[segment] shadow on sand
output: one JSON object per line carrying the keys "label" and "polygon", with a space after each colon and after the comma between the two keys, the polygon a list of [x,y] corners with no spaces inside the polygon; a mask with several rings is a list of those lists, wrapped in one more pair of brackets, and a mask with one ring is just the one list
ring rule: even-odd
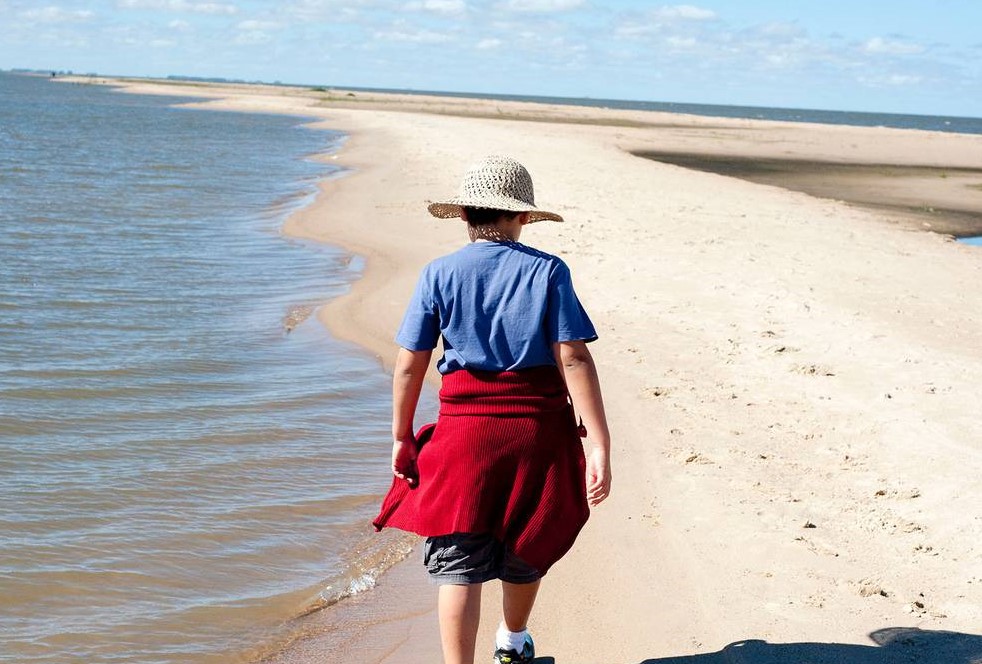
{"label": "shadow on sand", "polygon": [[869,635],[875,646],[832,643],[799,643],[773,644],[758,640],[749,640],[732,643],[714,653],[643,660],[640,664],[982,664],[982,636],[946,631],[928,631],[915,628],[894,627],[877,630]]}

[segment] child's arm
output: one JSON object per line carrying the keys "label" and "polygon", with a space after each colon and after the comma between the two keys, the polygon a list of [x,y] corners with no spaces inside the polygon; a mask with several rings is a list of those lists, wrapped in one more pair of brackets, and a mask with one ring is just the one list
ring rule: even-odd
{"label": "child's arm", "polygon": [[400,347],[395,364],[393,379],[393,407],[392,430],[393,439],[392,470],[396,477],[413,485],[418,479],[415,464],[417,452],[413,429],[413,420],[423,381],[432,355],[432,351],[411,351]]}
{"label": "child's arm", "polygon": [[576,413],[582,418],[593,447],[587,459],[587,494],[590,505],[597,505],[609,495],[611,479],[609,459],[610,453],[610,440],[598,375],[592,356],[584,341],[555,342],[554,351],[557,365],[564,377]]}

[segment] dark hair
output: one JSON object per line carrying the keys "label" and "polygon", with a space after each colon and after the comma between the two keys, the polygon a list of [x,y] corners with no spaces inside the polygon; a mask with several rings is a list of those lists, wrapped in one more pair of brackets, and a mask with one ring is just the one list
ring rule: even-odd
{"label": "dark hair", "polygon": [[466,213],[468,224],[473,227],[493,224],[503,217],[512,217],[521,213],[518,212],[488,208],[482,208],[467,206],[463,206],[462,209]]}

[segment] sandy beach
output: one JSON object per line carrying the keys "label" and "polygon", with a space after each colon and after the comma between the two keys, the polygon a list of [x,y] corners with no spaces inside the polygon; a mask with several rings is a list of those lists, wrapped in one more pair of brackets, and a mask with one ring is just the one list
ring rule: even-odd
{"label": "sandy beach", "polygon": [[[601,333],[592,348],[600,369],[613,437],[612,498],[595,510],[575,548],[546,578],[531,625],[542,660],[570,664],[874,663],[927,662],[966,664],[982,660],[982,336],[982,252],[949,236],[982,235],[982,136],[906,130],[739,120],[524,103],[251,86],[185,86],[127,81],[131,92],[215,97],[197,107],[305,115],[350,135],[339,154],[323,156],[350,169],[344,177],[324,181],[317,201],[290,219],[284,232],[342,246],[365,258],[365,273],[348,295],[321,307],[319,317],[333,334],[366,347],[387,368],[396,351],[392,338],[420,267],[466,241],[460,222],[432,219],[424,202],[453,193],[465,165],[488,153],[507,154],[526,164],[535,179],[537,203],[566,217],[566,224],[538,223],[526,229],[522,241],[562,257],[571,267],[578,293]],[[295,644],[265,662],[439,662],[434,591],[414,555],[383,576],[375,589],[303,619]],[[488,587],[480,642],[491,644],[499,595]]]}

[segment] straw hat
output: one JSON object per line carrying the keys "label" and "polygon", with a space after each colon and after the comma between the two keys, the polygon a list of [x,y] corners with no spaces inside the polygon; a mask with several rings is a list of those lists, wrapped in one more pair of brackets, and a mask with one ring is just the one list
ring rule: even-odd
{"label": "straw hat", "polygon": [[529,221],[550,220],[560,222],[564,219],[558,214],[537,209],[535,205],[532,180],[527,170],[518,162],[507,157],[497,156],[489,156],[469,168],[464,174],[458,196],[444,202],[433,202],[427,208],[433,216],[440,218],[452,218],[461,217],[461,207],[471,207],[530,213]]}

